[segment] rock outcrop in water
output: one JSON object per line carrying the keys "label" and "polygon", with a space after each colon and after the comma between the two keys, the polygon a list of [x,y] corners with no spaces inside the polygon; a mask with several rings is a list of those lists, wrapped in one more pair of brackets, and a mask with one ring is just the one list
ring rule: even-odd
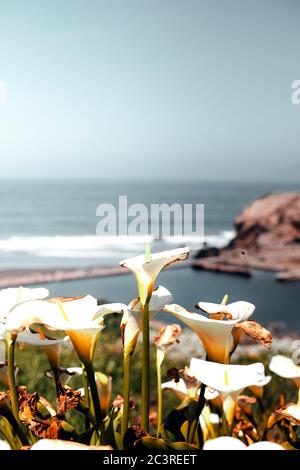
{"label": "rock outcrop in water", "polygon": [[244,209],[234,222],[237,234],[227,247],[223,249],[215,256],[204,257],[201,255],[194,261],[193,266],[201,269],[250,275],[253,268],[276,271],[278,280],[286,281],[293,280],[300,280],[300,193],[296,192],[289,193],[268,194],[254,201],[251,205]]}

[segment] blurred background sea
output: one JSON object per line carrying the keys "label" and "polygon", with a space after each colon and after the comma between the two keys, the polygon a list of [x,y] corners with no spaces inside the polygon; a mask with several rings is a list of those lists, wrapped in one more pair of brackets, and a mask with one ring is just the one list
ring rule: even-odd
{"label": "blurred background sea", "polygon": [[[234,235],[234,219],[242,209],[258,197],[268,192],[300,190],[295,185],[274,183],[256,183],[182,182],[173,181],[122,181],[74,180],[70,181],[56,180],[4,180],[0,186],[0,252],[1,270],[10,270],[38,268],[64,268],[98,266],[116,266],[120,260],[144,252],[145,237],[100,237],[96,235],[97,222],[96,209],[100,203],[112,203],[117,209],[119,195],[127,195],[129,204],[142,202],[148,206],[152,203],[204,204],[205,215],[204,219],[205,243],[209,246],[221,247],[227,244]],[[219,302],[225,293],[229,293],[229,301],[246,300],[256,304],[255,318],[265,323],[279,322],[289,330],[300,327],[299,283],[278,283],[271,272],[255,271],[251,278],[196,270],[187,268],[162,272],[158,282],[172,290],[175,302],[192,309],[198,300]],[[47,284],[52,295],[79,295],[87,293],[111,301],[129,302],[136,294],[135,279],[131,276],[116,276],[111,277]],[[200,240],[195,237],[179,238],[152,241],[152,252],[184,245],[195,251],[201,247]]]}

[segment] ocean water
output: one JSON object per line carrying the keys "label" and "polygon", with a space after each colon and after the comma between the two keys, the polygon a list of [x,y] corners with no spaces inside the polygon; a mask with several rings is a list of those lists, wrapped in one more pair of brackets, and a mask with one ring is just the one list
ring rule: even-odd
{"label": "ocean water", "polygon": [[[209,245],[223,246],[234,236],[233,220],[243,208],[256,198],[269,191],[292,190],[293,186],[278,184],[265,184],[182,182],[167,181],[163,182],[80,181],[42,181],[2,181],[0,185],[0,251],[1,269],[40,267],[55,267],[105,265],[113,265],[123,258],[144,251],[145,237],[100,237],[96,235],[96,226],[100,219],[96,215],[96,208],[101,203],[110,203],[117,207],[119,195],[127,195],[128,204],[137,203],[149,204],[156,203],[204,204],[204,218],[205,242]],[[187,237],[183,240],[164,241],[154,243],[153,250],[187,244],[194,249],[198,248],[200,242],[194,237]]]}
{"label": "ocean water", "polygon": [[[205,215],[204,219],[205,241],[208,245],[224,246],[234,235],[233,221],[242,209],[258,197],[268,192],[300,190],[288,184],[257,183],[182,182],[178,181],[153,182],[114,181],[20,181],[2,181],[0,187],[0,254],[1,270],[7,269],[80,267],[98,265],[115,265],[122,259],[143,252],[146,239],[134,237],[103,238],[96,235],[97,222],[96,209],[100,203],[111,203],[117,207],[119,195],[128,196],[128,204],[137,203],[157,203],[204,204]],[[251,280],[235,276],[184,269],[162,273],[159,281],[175,292],[174,301],[190,308],[198,300],[219,301],[225,292],[229,292],[231,301],[241,299],[253,301],[258,307],[256,316],[265,321],[283,321],[290,327],[300,327],[299,299],[300,295],[299,283],[289,284],[278,284],[271,273],[255,272]],[[127,301],[136,294],[135,281],[130,275],[110,278],[68,282],[49,286],[54,295],[76,295],[88,292],[108,300]],[[186,244],[196,251],[200,246],[199,240],[193,236],[184,239],[164,240],[153,243],[152,251],[179,246]]]}

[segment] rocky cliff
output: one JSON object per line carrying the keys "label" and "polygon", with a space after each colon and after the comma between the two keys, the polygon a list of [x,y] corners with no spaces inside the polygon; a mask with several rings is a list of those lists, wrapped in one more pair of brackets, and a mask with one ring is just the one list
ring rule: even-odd
{"label": "rocky cliff", "polygon": [[300,193],[296,192],[289,193],[268,194],[258,199],[244,209],[234,222],[237,234],[227,247],[214,256],[201,256],[193,262],[194,267],[219,271],[250,275],[253,268],[272,270],[277,272],[276,277],[280,280],[300,280]]}

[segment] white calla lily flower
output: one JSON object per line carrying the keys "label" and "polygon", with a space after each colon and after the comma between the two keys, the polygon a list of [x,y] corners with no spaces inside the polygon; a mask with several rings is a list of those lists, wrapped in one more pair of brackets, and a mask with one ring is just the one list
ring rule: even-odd
{"label": "white calla lily flower", "polygon": [[6,441],[0,440],[0,451],[11,450],[10,446],[9,445]]}
{"label": "white calla lily flower", "polygon": [[[105,415],[107,414],[111,397],[112,387],[112,377],[106,375],[101,372],[97,371],[99,372],[95,372],[95,379],[97,387],[97,390],[102,411]],[[85,398],[85,392],[84,388],[81,388],[77,390],[81,395],[81,397]]]}
{"label": "white calla lily flower", "polygon": [[276,355],[271,358],[271,360],[269,365],[269,369],[277,375],[283,378],[290,379],[294,381],[298,388],[300,388],[300,366],[295,364],[292,359],[282,355]]}
{"label": "white calla lily flower", "polygon": [[6,324],[7,331],[14,333],[19,333],[34,324],[40,324],[44,325],[50,330],[65,331],[70,338],[79,357],[82,362],[90,362],[93,356],[96,343],[100,333],[103,328],[103,319],[105,315],[112,312],[117,304],[97,305],[97,299],[89,295],[81,297],[69,298],[57,298],[46,300],[34,300],[21,303],[12,308],[9,314]]}
{"label": "white calla lily flower", "polygon": [[270,376],[266,376],[264,380],[263,380],[257,385],[255,385],[249,386],[249,388],[254,395],[259,399],[262,400],[264,393],[264,387],[269,384],[272,379],[272,377]]}
{"label": "white calla lily flower", "polygon": [[67,441],[56,439],[41,439],[33,444],[30,450],[34,451],[49,450],[83,450],[87,451],[92,450],[112,450],[112,446],[91,446],[75,442]]}
{"label": "white calla lily flower", "polygon": [[264,367],[263,363],[256,363],[249,365],[232,365],[222,364],[206,361],[199,359],[192,358],[190,366],[190,373],[196,377],[200,382],[219,392],[219,393],[227,423],[231,425],[233,421],[235,410],[239,395],[247,387],[254,385],[259,385],[265,380]]}
{"label": "white calla lily flower", "polygon": [[96,373],[95,371],[95,377],[97,388],[99,399],[103,413],[106,414],[109,408],[110,398],[111,400],[112,384],[112,377],[105,374],[101,372],[97,371]]}
{"label": "white calla lily flower", "polygon": [[[135,348],[141,328],[141,322],[142,306],[139,297],[137,297],[130,302],[128,306],[121,303],[115,303],[99,306],[96,316],[104,316],[111,313],[118,313],[122,314],[121,327],[123,349],[126,354],[132,354]],[[150,319],[153,319],[157,312],[163,308],[167,303],[173,299],[172,294],[163,286],[158,286],[153,292],[149,306],[149,311]]]}
{"label": "white calla lily flower", "polygon": [[[180,400],[183,401],[189,398],[196,400],[198,398],[200,390],[199,391],[200,384],[199,380],[195,385],[192,381],[191,385],[186,381],[182,378],[178,381],[173,380],[162,383],[162,390],[169,390],[174,391]],[[219,393],[215,390],[211,391],[208,387],[205,390],[205,400],[212,400],[218,397]]]}
{"label": "white calla lily flower", "polygon": [[225,317],[231,320],[235,320],[242,321],[248,320],[252,315],[255,309],[255,305],[251,303],[243,301],[239,301],[229,304],[219,304],[202,302],[198,302],[197,307],[203,311],[209,314],[209,317],[217,319],[219,317]]}
{"label": "white calla lily flower", "polygon": [[[163,286],[159,286],[154,289],[151,298],[149,305],[149,314],[150,320],[153,320],[154,316],[166,305],[171,303],[173,301],[173,297],[169,290]],[[130,302],[129,307],[133,313],[142,313],[142,306],[139,297],[137,297]],[[137,320],[139,321],[139,316],[137,316]]]}
{"label": "white calla lily flower", "polygon": [[6,324],[7,318],[11,309],[16,305],[25,301],[34,300],[39,300],[44,299],[48,297],[49,293],[48,289],[44,288],[25,288],[21,286],[16,288],[9,288],[0,290],[0,340],[6,341]]}
{"label": "white calla lily flower", "polygon": [[227,436],[222,436],[214,439],[210,439],[205,442],[203,448],[203,450],[246,450],[247,448],[246,444],[245,444],[241,441],[239,439]]}
{"label": "white calla lily flower", "polygon": [[138,339],[140,331],[140,327],[133,314],[128,308],[123,314],[120,326],[121,332],[122,342],[124,355],[132,355],[135,349]]}
{"label": "white calla lily flower", "polygon": [[222,363],[228,363],[234,347],[234,340],[232,334],[232,330],[239,320],[216,320],[208,318],[200,314],[187,311],[186,309],[176,304],[164,306],[163,311],[172,313],[176,318],[184,323],[192,329],[198,336],[203,344],[207,354],[207,360]]}
{"label": "white calla lily flower", "polygon": [[198,380],[196,386],[190,387],[187,386],[187,384],[184,379],[180,378],[178,381],[172,380],[162,383],[162,389],[165,390],[171,390],[175,392],[175,393],[181,401],[183,401],[188,398],[195,398],[197,395],[199,388],[199,384]]}
{"label": "white calla lily flower", "polygon": [[36,332],[32,332],[29,328],[26,328],[18,334],[18,336],[17,341],[22,344],[26,344],[34,346],[40,346],[45,347],[55,345],[59,345],[68,341],[70,337],[66,336],[61,339],[51,338],[46,337],[42,332],[41,330]]}
{"label": "white calla lily flower", "polygon": [[177,261],[184,260],[189,256],[189,249],[185,247],[177,249],[151,254],[148,259],[143,255],[133,257],[120,262],[120,266],[127,268],[133,272],[137,280],[141,305],[144,306],[151,296],[154,289],[154,284],[157,277],[161,270],[166,267]]}
{"label": "white calla lily flower", "polygon": [[300,404],[300,366],[295,364],[292,359],[282,355],[276,355],[272,357],[269,365],[269,369],[274,373],[279,376],[286,379],[290,379],[294,382],[298,389],[298,404]]}
{"label": "white calla lily flower", "polygon": [[45,288],[26,288],[21,286],[16,288],[9,288],[0,290],[0,321],[4,321],[7,314],[13,306],[21,302],[29,300],[44,299],[49,296],[49,291]]}
{"label": "white calla lily flower", "polygon": [[262,441],[254,443],[247,447],[247,450],[286,450],[279,444],[274,442],[266,441]]}
{"label": "white calla lily flower", "polygon": [[208,440],[204,443],[203,450],[284,450],[282,446],[276,443],[268,441],[263,441],[252,444],[247,447],[243,442],[236,438],[227,436],[217,437],[218,438]]}
{"label": "white calla lily flower", "polygon": [[[67,385],[72,377],[79,376],[83,375],[82,374],[82,368],[80,367],[70,367],[66,369],[65,369],[61,367],[59,370],[60,380],[62,385]],[[52,369],[47,369],[44,373],[46,377],[51,379],[55,379],[54,374]]]}

